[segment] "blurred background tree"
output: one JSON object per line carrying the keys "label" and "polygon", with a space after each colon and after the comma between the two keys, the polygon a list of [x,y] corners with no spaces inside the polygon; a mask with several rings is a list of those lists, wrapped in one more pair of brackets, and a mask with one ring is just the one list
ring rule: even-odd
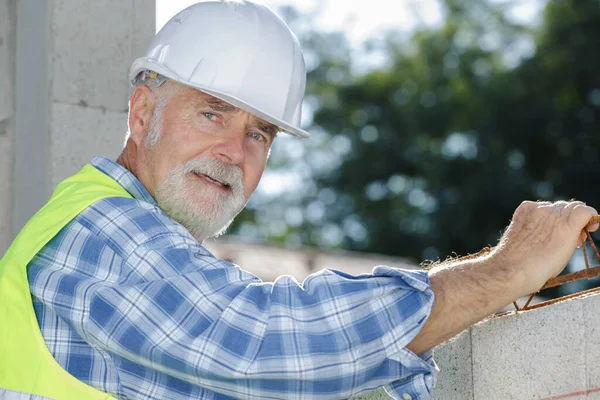
{"label": "blurred background tree", "polygon": [[[307,141],[281,137],[276,141],[269,167],[279,186],[276,190],[258,192],[230,231],[246,238],[282,243],[290,247],[305,245],[356,250],[409,257],[414,261],[445,259],[448,255],[473,253],[488,245],[495,245],[518,203],[526,199],[554,200],[576,198],[600,208],[600,191],[594,184],[600,181],[599,149],[600,145],[600,5],[597,0],[552,0],[547,2],[538,26],[521,25],[506,18],[506,3],[496,1],[444,0],[445,21],[442,27],[418,30],[408,38],[394,31],[370,40],[359,53],[353,52],[343,32],[317,32],[309,26],[314,15],[302,14],[289,7],[280,10],[301,38],[309,71],[305,119],[313,138]],[[372,58],[385,61],[374,68],[356,68]]]}

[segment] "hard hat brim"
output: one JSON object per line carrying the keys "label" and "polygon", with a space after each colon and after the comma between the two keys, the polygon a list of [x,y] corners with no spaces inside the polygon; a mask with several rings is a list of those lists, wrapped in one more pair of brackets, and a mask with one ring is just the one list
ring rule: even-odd
{"label": "hard hat brim", "polygon": [[282,132],[301,138],[310,138],[311,134],[302,129],[293,126],[279,119],[275,118],[259,109],[251,106],[243,101],[227,94],[216,91],[196,85],[189,84],[188,86],[191,86],[201,91],[226,102],[239,108],[280,128]]}
{"label": "hard hat brim", "polygon": [[129,76],[130,82],[134,82],[138,74],[144,70],[150,70],[164,76],[177,82],[194,88],[219,99],[226,102],[270,123],[277,126],[283,132],[301,138],[310,138],[310,133],[300,128],[296,127],[257,108],[252,106],[240,99],[230,95],[190,81],[179,76],[172,71],[146,57],[135,60],[131,67]]}

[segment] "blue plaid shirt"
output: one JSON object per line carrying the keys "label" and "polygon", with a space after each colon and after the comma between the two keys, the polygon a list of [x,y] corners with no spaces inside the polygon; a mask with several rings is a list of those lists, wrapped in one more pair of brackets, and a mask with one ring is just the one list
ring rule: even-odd
{"label": "blue plaid shirt", "polygon": [[400,398],[407,393],[415,400],[431,395],[437,369],[430,351],[419,356],[404,348],[420,330],[431,310],[433,295],[426,272],[402,270],[383,266],[374,268],[373,273],[355,276],[329,269],[312,274],[301,284],[285,274],[273,282],[265,282],[234,264],[215,258],[179,224],[164,214],[147,190],[128,170],[108,159],[97,157],[90,163],[122,185],[134,198],[106,198],[89,207],[72,221],[37,254],[27,269],[35,311],[46,344],[60,365],[79,380],[122,399],[342,399],[383,385],[393,397]]}

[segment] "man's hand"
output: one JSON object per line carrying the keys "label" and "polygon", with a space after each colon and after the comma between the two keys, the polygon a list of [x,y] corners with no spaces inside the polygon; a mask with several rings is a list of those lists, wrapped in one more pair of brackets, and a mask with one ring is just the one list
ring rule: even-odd
{"label": "man's hand", "polygon": [[[558,275],[563,269],[572,256],[576,247],[581,246],[585,239],[585,235],[582,231],[587,225],[590,219],[598,214],[596,210],[579,201],[539,202],[524,201],[517,209],[509,226],[493,252],[493,257],[503,266],[514,270],[516,283],[521,290],[520,296],[535,292],[541,288],[547,280]],[[590,232],[598,229],[598,223],[587,227]]]}
{"label": "man's hand", "polygon": [[[584,242],[586,236],[581,233],[592,217],[598,214],[596,210],[579,201],[539,202],[525,201],[518,207],[509,226],[496,247],[491,251],[476,257],[467,257],[445,262],[429,270],[429,276],[435,297],[433,308],[427,321],[419,333],[406,347],[418,354],[432,348],[493,313],[520,297],[537,291],[551,278],[559,274],[570,259],[576,247]],[[598,223],[587,227],[591,231],[598,230]]]}

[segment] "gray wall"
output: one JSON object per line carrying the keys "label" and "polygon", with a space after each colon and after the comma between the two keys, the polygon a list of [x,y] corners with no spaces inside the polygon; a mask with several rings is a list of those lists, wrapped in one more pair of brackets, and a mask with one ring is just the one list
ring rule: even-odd
{"label": "gray wall", "polygon": [[16,0],[0,0],[0,255],[4,252],[12,236],[12,192],[13,158],[14,116],[14,93],[15,77],[14,73],[16,9]]}
{"label": "gray wall", "polygon": [[117,156],[121,150],[126,129],[127,104],[129,93],[127,74],[132,60],[143,53],[155,32],[155,2],[148,0],[0,0],[0,255],[4,252],[14,236],[32,214],[47,200],[56,184],[76,171],[94,155]]}

